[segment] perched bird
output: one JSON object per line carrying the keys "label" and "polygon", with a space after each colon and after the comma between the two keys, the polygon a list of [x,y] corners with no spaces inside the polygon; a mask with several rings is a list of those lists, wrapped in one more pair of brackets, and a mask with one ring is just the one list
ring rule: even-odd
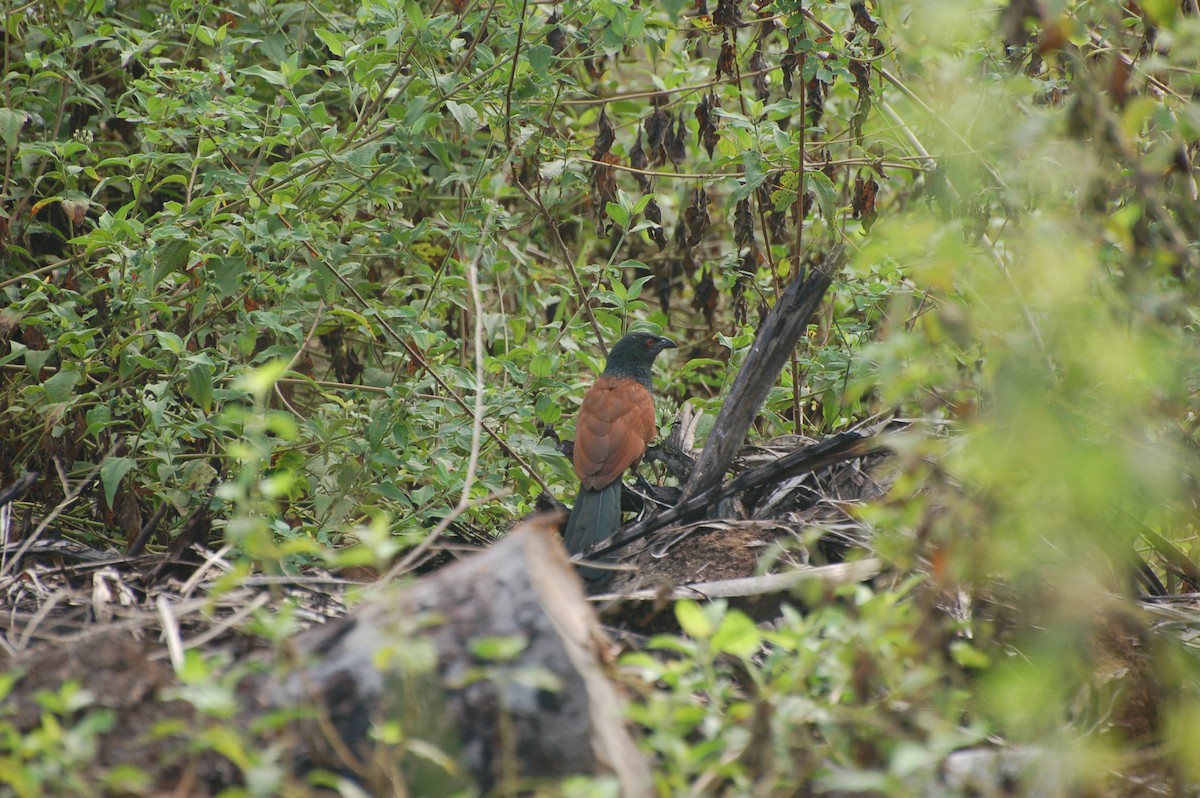
{"label": "perched bird", "polygon": [[[667,338],[643,332],[634,332],[623,337],[611,350],[604,372],[586,393],[578,416],[572,464],[582,484],[564,531],[564,544],[571,554],[579,553],[614,534],[620,524],[621,478],[625,471],[638,463],[658,431],[651,392],[653,360],[665,349],[676,348],[676,344]],[[590,582],[601,583],[612,574],[606,570],[583,568],[580,574]]]}

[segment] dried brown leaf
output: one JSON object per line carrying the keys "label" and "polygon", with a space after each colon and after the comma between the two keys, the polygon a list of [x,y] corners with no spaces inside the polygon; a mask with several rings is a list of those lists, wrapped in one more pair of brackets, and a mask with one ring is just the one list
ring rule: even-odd
{"label": "dried brown leaf", "polygon": [[684,220],[686,228],[684,242],[686,247],[690,249],[700,243],[704,234],[711,222],[711,217],[708,208],[708,194],[702,187],[694,190],[692,205],[687,208],[684,213]]}
{"label": "dried brown leaf", "polygon": [[615,140],[615,133],[612,125],[607,116],[606,109],[602,109],[600,117],[598,121],[596,138],[593,146],[592,157],[595,160],[602,160],[609,151]]}
{"label": "dried brown leaf", "polygon": [[761,40],[749,62],[749,67],[752,72],[757,73],[753,76],[752,83],[756,98],[762,102],[766,102],[770,98],[767,62],[763,54]]}
{"label": "dried brown leaf", "polygon": [[753,246],[755,242],[754,219],[748,199],[742,199],[736,204],[734,216],[734,228],[735,242],[739,248]]}
{"label": "dried brown leaf", "polygon": [[852,202],[853,218],[862,220],[864,231],[869,231],[877,216],[876,203],[878,184],[872,175],[868,175],[865,180],[861,173],[855,180],[854,194]]}
{"label": "dried brown leaf", "polygon": [[671,117],[661,108],[657,108],[645,122],[646,138],[646,148],[651,164],[656,165],[663,163],[667,157],[665,144],[671,128]]}
{"label": "dried brown leaf", "polygon": [[731,78],[736,78],[736,50],[733,43],[727,41],[722,44],[717,62],[717,80],[723,75],[725,75]]}
{"label": "dried brown leaf", "polygon": [[672,133],[667,143],[667,147],[668,155],[674,165],[678,168],[687,157],[685,140],[686,128],[685,122],[682,114],[675,122]]}
{"label": "dried brown leaf", "polygon": [[710,271],[706,270],[695,288],[692,303],[694,309],[702,311],[710,329],[714,327],[715,317],[719,295],[717,291]]}
{"label": "dried brown leaf", "polygon": [[605,207],[607,203],[617,200],[616,170],[611,166],[619,163],[619,159],[613,153],[607,153],[598,159],[604,163],[594,165],[592,179],[594,194],[593,198],[596,206],[598,215],[602,218],[606,215]]}
{"label": "dried brown leaf", "polygon": [[545,21],[548,28],[546,36],[546,41],[553,51],[556,56],[560,56],[567,47],[567,42],[565,34],[559,25],[560,19],[556,11]]}
{"label": "dried brown leaf", "polygon": [[704,146],[710,157],[713,157],[716,145],[719,141],[719,135],[717,131],[717,119],[714,109],[720,106],[719,99],[711,92],[697,105],[695,116],[698,122],[697,138]]}
{"label": "dried brown leaf", "polygon": [[718,0],[717,6],[712,17],[713,22],[717,27],[729,29],[736,29],[744,26],[744,22],[738,5],[737,0]]}
{"label": "dried brown leaf", "polygon": [[662,224],[661,210],[653,198],[646,206],[643,212],[646,219],[654,223],[655,227],[650,228],[649,233],[651,237],[657,245],[660,252],[666,249],[668,242]]}

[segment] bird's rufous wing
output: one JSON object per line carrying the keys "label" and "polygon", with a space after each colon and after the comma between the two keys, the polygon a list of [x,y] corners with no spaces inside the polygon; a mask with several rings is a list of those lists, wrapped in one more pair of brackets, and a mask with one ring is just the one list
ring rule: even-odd
{"label": "bird's rufous wing", "polygon": [[634,380],[601,376],[585,395],[578,417],[573,460],[575,470],[583,486],[591,490],[600,490],[612,483],[641,458],[657,431],[652,397],[646,388]]}

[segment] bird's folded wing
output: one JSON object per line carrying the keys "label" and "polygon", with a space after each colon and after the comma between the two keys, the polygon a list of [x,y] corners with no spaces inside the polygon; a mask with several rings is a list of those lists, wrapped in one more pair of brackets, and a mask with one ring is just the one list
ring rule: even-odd
{"label": "bird's folded wing", "polygon": [[624,471],[640,459],[657,431],[652,397],[645,387],[633,380],[601,376],[586,395],[579,414],[574,449],[574,468],[583,486],[591,490],[600,490],[620,478]]}

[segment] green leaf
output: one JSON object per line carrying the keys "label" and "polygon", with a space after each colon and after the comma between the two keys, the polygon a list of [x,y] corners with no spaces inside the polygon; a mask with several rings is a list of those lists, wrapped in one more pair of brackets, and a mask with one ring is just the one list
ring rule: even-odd
{"label": "green leaf", "polygon": [[181,236],[167,241],[157,247],[155,266],[152,278],[151,286],[157,286],[164,278],[185,266],[190,255],[194,248],[193,242],[185,237]]}
{"label": "green leaf", "polygon": [[973,646],[965,640],[955,640],[950,645],[950,652],[955,663],[964,668],[979,670],[989,668],[991,661],[988,655]]}
{"label": "green leaf", "polygon": [[542,73],[548,72],[552,62],[553,56],[553,51],[551,47],[543,44],[538,44],[528,48],[526,55],[528,61],[531,67],[535,72]]}
{"label": "green leaf", "polygon": [[480,659],[492,662],[510,662],[516,659],[527,646],[528,642],[524,636],[518,635],[508,636],[488,636],[476,638],[468,642],[468,646],[474,656]]}
{"label": "green leaf", "polygon": [[610,202],[606,204],[606,210],[610,218],[622,228],[628,228],[629,224],[629,215],[626,209],[616,203]]}
{"label": "green leaf", "polygon": [[830,179],[824,173],[816,171],[805,172],[805,177],[809,184],[815,191],[822,215],[828,223],[833,223],[836,207],[835,189]]}
{"label": "green leaf", "polygon": [[237,381],[237,387],[248,392],[261,401],[272,388],[285,371],[288,364],[284,359],[274,359],[253,370],[242,375]]}
{"label": "green leaf", "polygon": [[415,29],[420,30],[426,26],[426,20],[418,3],[414,0],[406,0],[404,4],[405,13]]}
{"label": "green leaf", "polygon": [[47,400],[52,403],[61,403],[67,401],[71,396],[80,379],[79,371],[72,369],[65,369],[57,372],[43,382],[42,386],[46,393]]}
{"label": "green leaf", "polygon": [[24,361],[28,370],[35,375],[39,374],[44,367],[51,354],[49,350],[27,348],[23,350]]}
{"label": "green leaf", "polygon": [[242,276],[246,271],[247,265],[244,258],[230,257],[220,257],[209,263],[208,268],[212,275],[212,284],[226,297],[236,294],[240,289]]}
{"label": "green leaf", "polygon": [[479,119],[479,113],[476,109],[469,105],[459,103],[451,100],[446,102],[446,107],[464,132],[470,134],[475,132],[478,127]]}
{"label": "green leaf", "polygon": [[696,602],[686,600],[675,603],[675,611],[676,617],[683,631],[690,636],[697,639],[706,639],[713,634],[713,626],[712,622]]}
{"label": "green leaf", "polygon": [[19,134],[25,120],[25,113],[7,108],[0,108],[0,137],[8,148],[16,148]]}
{"label": "green leaf", "polygon": [[554,401],[548,394],[540,394],[535,403],[535,414],[539,420],[547,424],[555,424],[562,418],[562,409],[558,402]]}
{"label": "green leaf", "polygon": [[326,46],[332,54],[339,58],[344,56],[344,50],[343,37],[325,29],[319,28],[315,30],[316,34]]}
{"label": "green leaf", "polygon": [[101,464],[100,473],[107,507],[112,508],[117,487],[126,474],[133,469],[136,463],[134,459],[127,457],[109,457]]}
{"label": "green leaf", "polygon": [[729,610],[722,620],[711,641],[713,648],[719,652],[743,658],[749,657],[758,651],[761,641],[761,635],[756,625],[748,616],[737,610]]}
{"label": "green leaf", "polygon": [[108,427],[111,422],[111,412],[108,405],[102,404],[95,406],[88,411],[85,417],[87,424],[86,435],[93,435],[97,432]]}
{"label": "green leaf", "polygon": [[287,81],[282,73],[278,71],[269,70],[260,65],[255,65],[238,70],[238,73],[261,78],[274,85],[282,87],[287,86]]}
{"label": "green leaf", "polygon": [[168,331],[162,330],[156,330],[155,334],[160,346],[176,355],[180,355],[184,350],[185,346],[183,340],[177,335]]}
{"label": "green leaf", "polygon": [[1142,0],[1141,6],[1154,25],[1161,27],[1169,27],[1174,23],[1179,7],[1178,0]]}
{"label": "green leaf", "polygon": [[17,141],[20,131],[20,127],[25,124],[25,114],[19,110],[14,110],[10,108],[0,108],[0,137],[9,148],[17,149]]}
{"label": "green leaf", "polygon": [[211,371],[209,367],[197,363],[188,371],[188,394],[202,409],[206,413],[211,412],[213,401],[213,384]]}

